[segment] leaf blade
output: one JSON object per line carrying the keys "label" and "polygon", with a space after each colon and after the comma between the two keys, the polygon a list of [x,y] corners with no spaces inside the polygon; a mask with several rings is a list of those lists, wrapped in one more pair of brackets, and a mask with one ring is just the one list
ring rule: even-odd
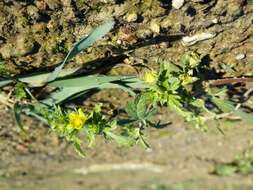
{"label": "leaf blade", "polygon": [[74,46],[69,52],[62,63],[58,66],[55,69],[52,74],[48,77],[46,82],[49,82],[54,80],[58,77],[59,73],[63,68],[66,63],[75,56],[79,53],[84,49],[89,47],[91,45],[97,40],[101,38],[112,29],[114,25],[114,21],[112,20],[109,21],[99,26],[91,32],[88,36],[83,38],[78,42],[74,45]]}
{"label": "leaf blade", "polygon": [[22,113],[22,106],[17,103],[15,103],[13,108],[15,120],[17,125],[21,131],[25,132],[24,127],[22,123],[21,115]]}

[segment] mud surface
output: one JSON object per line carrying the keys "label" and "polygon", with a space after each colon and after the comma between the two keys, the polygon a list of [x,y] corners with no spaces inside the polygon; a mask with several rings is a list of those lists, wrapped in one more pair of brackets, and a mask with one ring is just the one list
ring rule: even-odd
{"label": "mud surface", "polygon": [[[14,74],[21,74],[44,70],[48,70],[53,66],[61,62],[73,43],[89,32],[92,28],[113,17],[116,21],[115,28],[103,39],[74,59],[68,67],[81,66],[88,70],[103,66],[102,69],[120,63],[135,65],[142,64],[152,67],[157,67],[160,60],[177,62],[183,53],[190,50],[194,50],[205,56],[205,61],[219,77],[230,77],[253,76],[253,0],[234,0],[226,1],[220,0],[186,1],[183,7],[177,10],[172,7],[170,1],[147,0],[143,1],[137,0],[106,0],[102,1],[66,0],[1,0],[0,5],[0,57],[4,62],[9,71]],[[117,189],[121,190],[134,189],[162,190],[175,189],[180,190],[187,189],[253,189],[252,175],[241,175],[237,174],[230,177],[220,177],[212,174],[215,163],[230,162],[235,155],[253,146],[253,136],[252,127],[242,122],[230,123],[222,121],[221,126],[225,133],[225,137],[217,130],[214,123],[210,123],[210,130],[205,133],[192,129],[183,122],[181,118],[166,110],[161,110],[156,117],[171,124],[162,129],[153,129],[148,131],[150,142],[152,148],[149,152],[138,147],[130,148],[120,148],[99,139],[95,149],[88,149],[88,157],[82,160],[65,141],[48,132],[48,128],[34,120],[27,118],[25,122],[29,133],[25,135],[19,132],[16,127],[11,110],[0,104],[0,190],[29,190],[70,189],[74,190],[89,189]],[[125,102],[127,95],[117,91],[103,91],[90,98],[85,104],[90,105],[97,101],[103,101],[108,108],[113,109]],[[215,34],[213,38],[188,46],[182,45],[182,38],[186,36],[192,36],[203,32]],[[126,73],[123,67],[118,67],[115,72]],[[249,82],[246,87],[253,87]]]}

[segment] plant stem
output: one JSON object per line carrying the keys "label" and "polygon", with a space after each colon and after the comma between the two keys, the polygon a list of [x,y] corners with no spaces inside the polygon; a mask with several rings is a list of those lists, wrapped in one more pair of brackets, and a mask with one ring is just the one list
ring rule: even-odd
{"label": "plant stem", "polygon": [[236,83],[240,83],[253,82],[253,77],[249,77],[245,78],[228,78],[213,80],[209,80],[208,82],[210,86],[218,86],[227,84]]}

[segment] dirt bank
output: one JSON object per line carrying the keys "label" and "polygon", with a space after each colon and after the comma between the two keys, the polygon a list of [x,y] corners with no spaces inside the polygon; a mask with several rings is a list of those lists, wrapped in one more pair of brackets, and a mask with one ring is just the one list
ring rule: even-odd
{"label": "dirt bank", "polygon": [[[0,5],[0,56],[10,73],[17,74],[34,72],[38,70],[48,70],[62,60],[74,42],[103,21],[113,17],[116,21],[116,26],[104,39],[85,51],[70,63],[69,67],[82,66],[89,70],[102,64],[106,67],[113,63],[144,64],[156,68],[161,60],[177,62],[182,54],[189,50],[194,50],[205,56],[205,62],[221,77],[253,76],[253,2],[249,0],[236,0],[226,1],[220,0],[186,1],[183,7],[177,10],[171,6],[170,1],[147,0],[148,1],[134,0],[75,1],[67,0],[1,0]],[[0,189],[7,190],[36,189],[40,190],[59,189],[70,189],[74,190],[89,189],[117,189],[121,190],[146,189],[159,190],[166,189],[216,189],[253,189],[252,175],[241,175],[237,174],[230,177],[220,177],[212,174],[215,163],[230,162],[236,154],[240,153],[253,145],[252,136],[252,127],[242,122],[230,123],[225,121],[220,125],[225,132],[225,136],[215,129],[213,122],[210,125],[210,130],[205,133],[192,129],[183,122],[181,118],[163,108],[156,117],[164,122],[173,122],[163,129],[153,129],[148,131],[150,142],[152,149],[148,152],[139,147],[129,148],[121,148],[100,140],[95,148],[87,150],[88,156],[84,159],[80,158],[65,141],[48,132],[48,128],[34,120],[26,118],[27,135],[22,134],[16,127],[11,110],[4,105],[0,105]],[[115,91],[104,91],[86,101],[87,106],[97,101],[105,102],[105,106],[112,110],[121,105],[128,96]],[[191,36],[204,32],[214,34],[212,38],[189,46],[182,45],[182,37]],[[118,68],[116,72],[125,73],[124,69]],[[252,87],[251,83],[245,87]]]}

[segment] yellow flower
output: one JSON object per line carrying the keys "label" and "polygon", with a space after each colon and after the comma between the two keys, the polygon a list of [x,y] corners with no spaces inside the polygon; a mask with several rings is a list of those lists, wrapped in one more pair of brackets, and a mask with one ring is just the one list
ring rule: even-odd
{"label": "yellow flower", "polygon": [[190,84],[191,84],[199,79],[196,77],[192,77],[192,76],[185,74],[183,74],[178,77],[180,78],[182,83],[180,83],[184,86]]}
{"label": "yellow flower", "polygon": [[81,129],[84,125],[88,118],[83,112],[81,109],[77,109],[79,110],[76,112],[70,112],[68,115],[69,122],[67,126],[69,128],[77,129]]}
{"label": "yellow flower", "polygon": [[145,72],[144,77],[143,75],[143,80],[148,83],[154,83],[157,79],[157,73],[155,71],[151,71],[149,72]]}

